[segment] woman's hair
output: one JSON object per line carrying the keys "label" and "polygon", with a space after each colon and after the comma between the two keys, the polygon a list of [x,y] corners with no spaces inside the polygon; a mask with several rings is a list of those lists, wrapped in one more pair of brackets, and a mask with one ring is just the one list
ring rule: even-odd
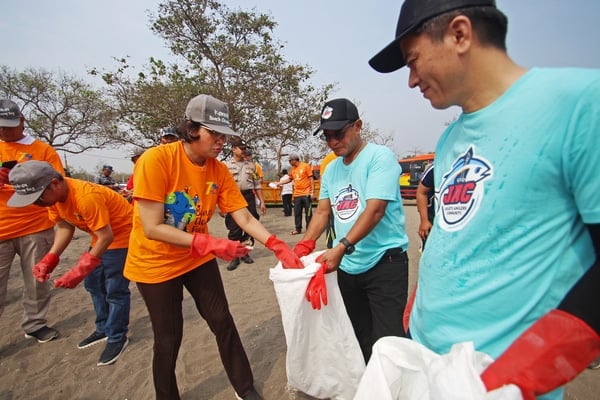
{"label": "woman's hair", "polygon": [[198,132],[203,124],[186,119],[179,124],[176,129],[177,132],[184,141],[188,142],[194,141],[197,137],[197,135],[190,135],[191,132]]}
{"label": "woman's hair", "polygon": [[470,19],[473,29],[480,43],[485,46],[491,46],[506,51],[506,38],[508,21],[507,18],[501,11],[494,7],[484,6],[478,7],[469,7],[451,11],[432,18],[424,22],[420,27],[415,30],[415,34],[426,33],[431,37],[433,41],[442,41],[447,28],[451,21],[456,17],[460,15],[464,15]]}

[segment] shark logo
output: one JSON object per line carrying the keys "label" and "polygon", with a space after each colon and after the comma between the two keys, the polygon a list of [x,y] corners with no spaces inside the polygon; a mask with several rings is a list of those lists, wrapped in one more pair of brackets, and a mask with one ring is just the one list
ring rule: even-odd
{"label": "shark logo", "polygon": [[339,221],[345,223],[352,219],[360,211],[361,207],[359,199],[359,193],[353,188],[351,184],[347,184],[349,185],[340,189],[334,199],[334,204],[331,206]]}
{"label": "shark logo", "polygon": [[478,210],[484,195],[484,182],[492,177],[493,173],[491,165],[486,159],[474,155],[474,148],[471,146],[464,154],[457,158],[451,167],[450,171],[443,175],[440,187],[439,205],[438,212],[441,217],[439,221],[441,227],[447,231],[456,231],[462,229],[472,218]]}

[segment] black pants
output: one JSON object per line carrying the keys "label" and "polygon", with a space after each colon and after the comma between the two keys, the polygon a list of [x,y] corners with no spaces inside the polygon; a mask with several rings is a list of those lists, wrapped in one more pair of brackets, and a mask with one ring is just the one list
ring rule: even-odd
{"label": "black pants", "polygon": [[366,362],[368,362],[372,352],[372,346],[380,338],[386,336],[405,336],[402,320],[407,300],[408,284],[408,258],[406,252],[399,248],[388,250],[378,263],[368,271],[357,275],[351,275],[339,269],[337,273],[338,283],[347,311]]}
{"label": "black pants", "polygon": [[282,197],[283,206],[283,210],[284,216],[291,216],[292,214],[292,194],[283,194]]}
{"label": "black pants", "polygon": [[253,376],[250,365],[231,314],[216,260],[214,259],[201,266],[171,280],[155,284],[136,283],[149,312],[154,338],[154,349],[152,369],[157,400],[180,400],[175,373],[177,356],[181,344],[183,331],[183,317],[182,312],[183,288],[185,287],[191,295],[200,314],[214,334],[225,371],[233,387],[238,394],[247,394],[253,388]]}
{"label": "black pants", "polygon": [[[236,241],[243,242],[250,238],[250,236],[240,228],[229,214],[225,218],[225,225],[229,232],[228,235],[228,239]],[[256,203],[255,196],[252,190],[245,190],[240,191],[248,204],[248,209],[251,214],[258,220],[260,217],[257,211],[256,207]]]}
{"label": "black pants", "polygon": [[294,198],[294,209],[295,229],[298,233],[302,231],[302,214],[304,210],[305,212],[306,228],[308,225],[312,216],[312,209],[311,196],[298,196]]}

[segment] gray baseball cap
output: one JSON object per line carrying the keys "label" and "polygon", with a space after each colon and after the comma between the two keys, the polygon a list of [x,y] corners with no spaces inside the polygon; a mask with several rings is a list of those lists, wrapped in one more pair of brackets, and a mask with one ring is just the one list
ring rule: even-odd
{"label": "gray baseball cap", "polygon": [[0,127],[15,127],[19,126],[22,113],[16,103],[10,100],[6,99],[0,99]]}
{"label": "gray baseball cap", "polygon": [[60,174],[48,163],[44,161],[30,160],[16,165],[12,168],[9,174],[9,180],[15,192],[6,203],[10,207],[24,207],[32,204],[38,200],[51,181]]}
{"label": "gray baseball cap", "polygon": [[240,135],[230,128],[229,113],[227,104],[209,95],[201,94],[191,99],[188,104],[185,111],[185,118],[194,122],[200,123],[210,129],[220,133],[228,135],[238,136]]}

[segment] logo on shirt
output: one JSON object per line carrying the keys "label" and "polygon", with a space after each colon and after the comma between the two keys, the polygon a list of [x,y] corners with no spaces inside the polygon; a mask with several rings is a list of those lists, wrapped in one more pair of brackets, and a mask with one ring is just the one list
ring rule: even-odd
{"label": "logo on shirt", "polygon": [[332,208],[337,217],[341,222],[345,222],[353,218],[358,213],[361,208],[358,191],[356,191],[350,183],[348,186],[341,188],[334,198],[334,202]]}
{"label": "logo on shirt", "polygon": [[464,154],[458,157],[451,167],[450,171],[443,175],[440,187],[439,205],[438,212],[441,217],[438,222],[442,228],[447,231],[456,231],[462,229],[473,217],[477,212],[484,196],[484,182],[493,176],[492,166],[485,158],[474,155],[474,148],[472,145]]}

